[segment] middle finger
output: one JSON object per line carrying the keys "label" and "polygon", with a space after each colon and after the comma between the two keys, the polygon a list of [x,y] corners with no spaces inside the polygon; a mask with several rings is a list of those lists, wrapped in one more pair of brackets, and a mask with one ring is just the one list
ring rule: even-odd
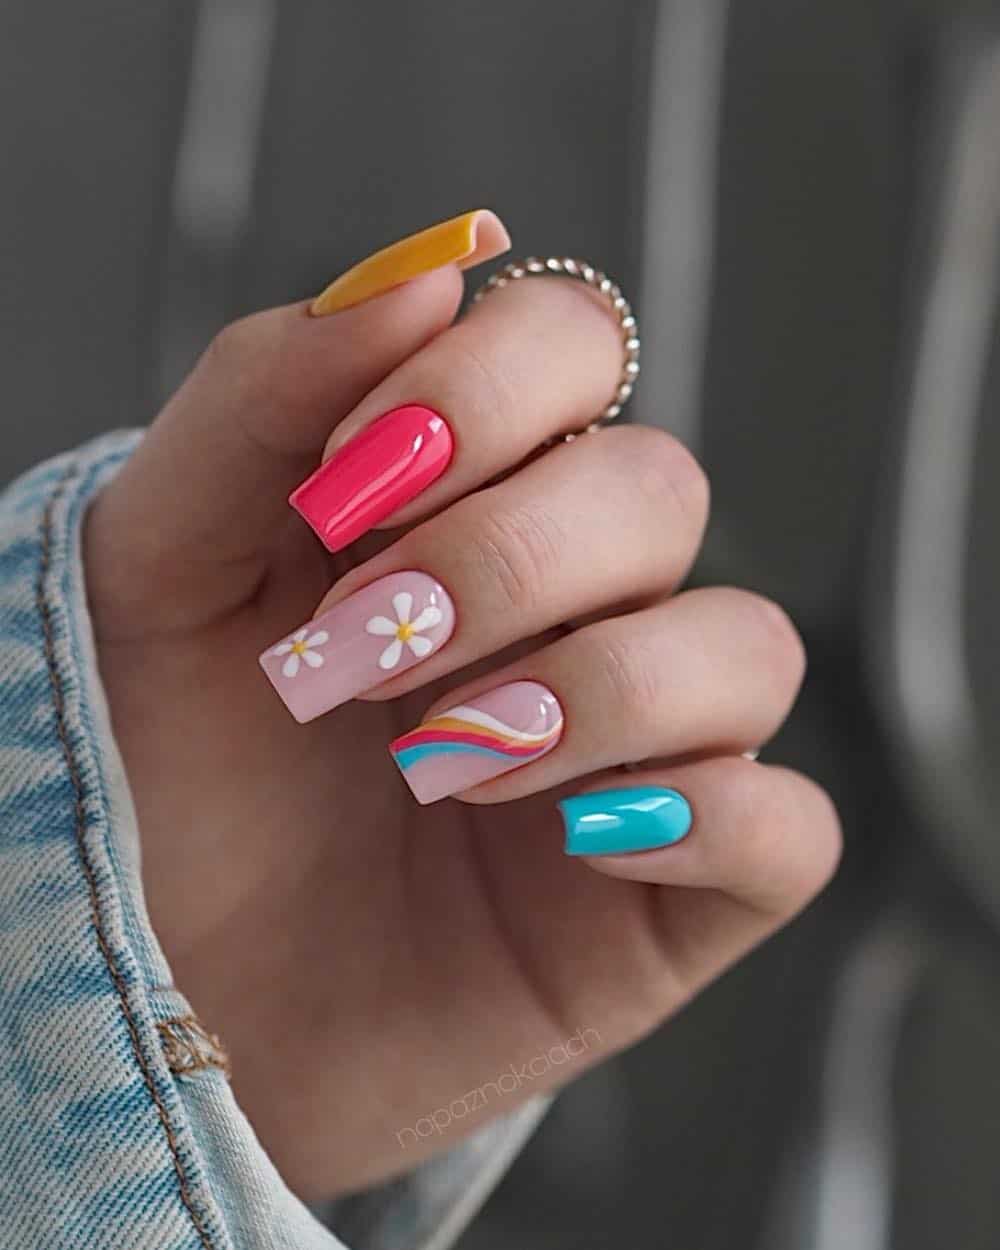
{"label": "middle finger", "polygon": [[708,511],[708,488],[701,468],[681,443],[651,427],[624,426],[561,445],[499,484],[466,497],[416,528],[336,584],[310,623],[261,658],[264,669],[295,717],[307,721],[362,693],[390,699],[566,621],[670,592],[687,572],[700,542]]}

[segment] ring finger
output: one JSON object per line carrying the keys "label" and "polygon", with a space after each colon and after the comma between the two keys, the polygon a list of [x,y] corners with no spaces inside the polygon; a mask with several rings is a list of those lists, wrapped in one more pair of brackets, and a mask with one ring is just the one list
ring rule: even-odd
{"label": "ring finger", "polygon": [[741,752],[768,739],[783,722],[796,695],[804,670],[804,653],[796,631],[780,608],[756,595],[732,588],[692,590],[646,610],[591,624],[521,660],[450,693],[431,708],[419,726],[392,742],[393,757],[418,801],[426,804],[453,794],[476,803],[494,803],[519,798],[607,768],[651,759]]}

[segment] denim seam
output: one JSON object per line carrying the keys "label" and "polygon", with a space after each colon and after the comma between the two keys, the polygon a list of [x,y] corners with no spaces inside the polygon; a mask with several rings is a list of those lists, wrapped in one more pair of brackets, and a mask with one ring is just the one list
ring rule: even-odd
{"label": "denim seam", "polygon": [[187,1211],[204,1250],[214,1250],[213,1243],[204,1221],[193,1200],[179,1146],[168,1112],[156,1087],[129,1002],[126,985],[108,938],[98,890],[96,874],[86,844],[86,818],[84,784],[67,728],[64,689],[57,661],[51,610],[47,597],[46,585],[51,566],[53,521],[55,509],[77,471],[76,465],[71,465],[58,482],[44,509],[38,577],[36,584],[36,602],[42,627],[44,655],[51,688],[56,730],[74,797],[75,842],[89,897],[91,915],[99,948],[115,989],[133,1053],[143,1081],[164,1131],[178,1185],[181,1202]]}

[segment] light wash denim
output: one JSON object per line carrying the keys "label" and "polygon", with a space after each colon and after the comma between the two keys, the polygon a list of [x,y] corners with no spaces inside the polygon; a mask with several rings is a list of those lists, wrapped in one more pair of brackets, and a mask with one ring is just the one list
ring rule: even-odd
{"label": "light wash denim", "polygon": [[[146,913],[139,872],[139,838],[133,807],[98,676],[82,576],[79,523],[88,501],[133,449],[139,434],[113,434],[32,470],[0,496],[0,1163],[0,1248],[16,1250],[330,1250],[343,1244],[283,1185],[236,1103],[218,1053],[176,988]],[[481,1130],[468,1144],[386,1188],[351,1202],[354,1250],[445,1250],[472,1217],[545,1108],[539,1101]]]}

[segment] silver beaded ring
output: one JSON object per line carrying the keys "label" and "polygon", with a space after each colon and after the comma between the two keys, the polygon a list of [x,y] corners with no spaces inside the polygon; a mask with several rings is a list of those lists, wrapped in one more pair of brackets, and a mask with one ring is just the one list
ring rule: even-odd
{"label": "silver beaded ring", "polygon": [[[604,273],[582,260],[566,257],[530,257],[510,262],[491,276],[473,295],[474,303],[514,281],[533,276],[561,275],[580,280],[604,296],[621,329],[624,353],[622,372],[613,397],[603,411],[579,433],[595,432],[608,422],[618,417],[633,391],[639,372],[640,341],[636,319],[620,288]],[[561,441],[572,441],[577,435],[568,433]]]}

